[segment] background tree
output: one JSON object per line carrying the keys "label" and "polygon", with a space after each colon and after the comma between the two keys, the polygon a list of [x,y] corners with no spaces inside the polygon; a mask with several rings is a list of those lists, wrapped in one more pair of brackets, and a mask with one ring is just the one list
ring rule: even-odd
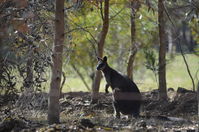
{"label": "background tree", "polygon": [[[103,57],[103,53],[105,41],[108,31],[109,27],[109,0],[105,0],[104,3],[104,10],[102,10],[102,8],[101,7],[101,13],[102,21],[103,21],[102,30],[99,35],[99,40],[97,44],[97,56],[101,58]],[[92,89],[92,102],[96,102],[97,98],[98,98],[98,94],[100,85],[101,77],[101,73],[100,71],[96,71],[95,74],[94,81]],[[101,1],[101,6],[102,7],[102,3]]]}
{"label": "background tree", "polygon": [[158,0],[158,19],[159,35],[159,71],[158,76],[159,74],[159,98],[164,100],[167,99],[166,80],[166,49],[165,36],[166,38],[165,31],[165,26],[164,9],[164,0]]}
{"label": "background tree", "polygon": [[56,0],[55,19],[55,30],[54,47],[52,57],[53,64],[52,65],[52,76],[50,86],[49,96],[48,111],[48,122],[49,124],[58,123],[60,122],[59,117],[60,110],[59,106],[60,90],[61,77],[62,73],[62,59],[64,39],[64,0]]}
{"label": "background tree", "polygon": [[[3,67],[8,67],[5,69],[13,71],[7,77],[6,70],[2,70],[1,75],[4,75],[0,79],[1,83],[0,84],[1,89],[7,91],[6,93],[10,93],[14,90],[15,91],[22,92],[31,89],[31,91],[40,91],[45,88],[41,86],[42,83],[47,81],[45,72],[50,63],[49,55],[50,51],[46,44],[46,40],[50,40],[48,34],[47,36],[46,30],[51,35],[50,25],[50,21],[46,22],[46,17],[45,15],[46,11],[51,9],[51,6],[45,7],[46,3],[42,1],[43,2],[38,2],[23,0],[16,0],[14,1],[10,0],[0,1],[0,15],[1,13],[0,22],[0,42],[1,40],[0,49],[0,57],[4,63],[1,63]],[[4,79],[8,77],[8,78],[12,77],[12,80]],[[11,83],[12,85],[8,87],[5,85]],[[17,81],[21,79],[23,81]],[[26,100],[25,103],[29,102]],[[32,22],[34,18],[34,23]],[[9,80],[8,82],[5,80]]]}
{"label": "background tree", "polygon": [[130,54],[128,59],[127,70],[127,76],[131,79],[133,80],[133,66],[135,59],[136,54],[138,49],[138,44],[136,42],[136,21],[135,23],[136,17],[136,13],[139,9],[141,5],[140,1],[138,0],[132,0],[130,3],[131,12],[130,13],[131,29],[131,43]]}
{"label": "background tree", "polygon": [[197,95],[198,107],[198,119],[199,117],[199,82],[198,80],[197,89]]}

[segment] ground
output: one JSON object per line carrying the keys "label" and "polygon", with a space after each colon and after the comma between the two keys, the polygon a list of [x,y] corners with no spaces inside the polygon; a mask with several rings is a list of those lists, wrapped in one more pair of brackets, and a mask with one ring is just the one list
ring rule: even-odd
{"label": "ground", "polygon": [[24,96],[18,97],[18,100],[9,101],[9,103],[2,103],[6,100],[2,96],[0,99],[1,104],[0,109],[0,131],[33,131],[43,132],[48,131],[92,131],[121,131],[128,132],[134,131],[141,132],[145,131],[149,132],[180,131],[198,132],[198,128],[197,119],[198,121],[197,112],[197,94],[179,87],[178,91],[173,91],[171,88],[168,92],[169,98],[170,99],[162,101],[158,101],[158,91],[156,90],[151,91],[142,93],[143,98],[143,102],[141,110],[141,117],[137,118],[128,118],[124,116],[120,119],[115,119],[113,115],[112,100],[112,94],[100,93],[99,100],[98,104],[90,104],[90,93],[86,92],[76,92],[64,93],[62,98],[60,99],[61,113],[60,112],[61,123],[59,124],[48,125],[46,120],[47,118],[47,93],[40,93]]}

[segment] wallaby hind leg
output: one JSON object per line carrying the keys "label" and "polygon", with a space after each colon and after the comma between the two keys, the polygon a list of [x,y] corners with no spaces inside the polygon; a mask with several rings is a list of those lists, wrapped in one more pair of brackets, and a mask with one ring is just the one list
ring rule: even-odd
{"label": "wallaby hind leg", "polygon": [[105,92],[108,93],[110,92],[108,90],[109,86],[107,83],[105,87]]}
{"label": "wallaby hind leg", "polygon": [[133,117],[133,115],[128,115],[128,119],[132,119]]}
{"label": "wallaby hind leg", "polygon": [[139,111],[138,111],[136,112],[135,112],[132,114],[134,118],[138,118],[139,116]]}
{"label": "wallaby hind leg", "polygon": [[120,119],[120,112],[116,110],[115,109],[114,116],[115,118]]}
{"label": "wallaby hind leg", "polygon": [[114,112],[114,117],[120,119],[120,112],[116,103],[113,104]]}

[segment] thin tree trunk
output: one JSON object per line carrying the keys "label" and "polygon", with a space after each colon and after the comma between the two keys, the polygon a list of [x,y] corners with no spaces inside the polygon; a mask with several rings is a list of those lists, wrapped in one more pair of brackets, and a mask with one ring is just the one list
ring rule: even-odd
{"label": "thin tree trunk", "polygon": [[166,44],[164,40],[165,40],[165,26],[164,13],[164,9],[163,0],[158,0],[158,18],[159,34],[159,41],[160,45],[159,50],[159,74],[158,72],[159,78],[159,99],[167,99],[166,82]]}
{"label": "thin tree trunk", "polygon": [[[33,62],[33,48],[32,50],[33,41],[27,38],[26,37],[28,44],[29,42],[28,51],[28,59],[26,65],[26,71],[27,69],[26,74],[27,75],[25,81],[25,94],[30,93],[32,93],[34,91],[33,84],[33,72],[34,74],[33,65],[34,65]],[[30,23],[34,23],[35,18],[33,17],[30,21]],[[34,29],[32,29],[30,33],[33,34],[34,34]]]}
{"label": "thin tree trunk", "polygon": [[[126,53],[126,48],[124,51],[124,45],[122,44],[119,45],[118,53],[117,64],[117,68],[120,72],[124,72],[124,68],[123,67],[124,61],[120,61],[123,59],[124,53],[125,51]],[[115,35],[115,37],[116,37],[116,36]]]}
{"label": "thin tree trunk", "polygon": [[173,47],[174,49],[173,42],[172,32],[170,28],[168,30],[168,52],[170,57],[173,58],[174,58],[174,50]]}
{"label": "thin tree trunk", "polygon": [[27,68],[26,74],[27,72],[27,76],[25,82],[25,86],[26,90],[25,88],[25,93],[29,93],[34,91],[33,86],[32,88],[33,80],[33,59],[31,55],[33,54],[31,53],[27,61],[26,66],[27,67],[26,70]]}
{"label": "thin tree trunk", "polygon": [[58,123],[60,122],[59,114],[60,114],[59,102],[60,94],[60,88],[62,69],[62,55],[63,51],[64,35],[64,0],[56,0],[56,4],[55,19],[55,31],[54,48],[52,58],[53,63],[52,66],[52,76],[50,86],[48,108],[48,122],[49,124]]}
{"label": "thin tree trunk", "polygon": [[[100,33],[97,52],[98,57],[101,57],[102,59],[103,55],[103,51],[106,37],[108,32],[109,24],[109,0],[105,0],[104,3],[104,14],[102,16],[103,23],[102,30]],[[92,88],[92,102],[94,103],[96,102],[98,98],[98,94],[100,85],[101,78],[102,76],[100,71],[96,71],[94,81]]]}
{"label": "thin tree trunk", "polygon": [[63,88],[66,80],[66,76],[64,72],[62,72],[62,78],[63,76],[62,82],[60,88],[60,98],[64,97],[63,96]]}
{"label": "thin tree trunk", "polygon": [[[178,42],[177,46],[179,47],[175,47],[179,49],[185,63],[187,71],[189,75],[192,82],[193,87],[193,91],[195,91],[195,83],[191,73],[190,70],[189,66],[186,60],[186,58],[183,52],[182,45],[181,47],[181,42],[179,38],[180,37],[177,37]],[[169,15],[169,14],[164,5],[163,4],[165,12],[167,16],[173,27],[175,27],[175,36],[177,36],[179,35],[177,35],[178,33],[177,29],[170,16]]]}
{"label": "thin tree trunk", "polygon": [[136,10],[138,10],[134,7],[140,8],[139,7],[135,5],[138,5],[138,1],[131,1],[131,17],[130,15],[131,19],[130,18],[131,22],[131,46],[130,53],[127,66],[127,76],[131,79],[133,80],[133,65],[135,60],[136,52],[137,54],[137,49],[135,41],[136,35],[136,26],[135,22]]}
{"label": "thin tree trunk", "polygon": [[197,95],[198,107],[198,125],[199,123],[199,80],[198,82],[197,91]]}

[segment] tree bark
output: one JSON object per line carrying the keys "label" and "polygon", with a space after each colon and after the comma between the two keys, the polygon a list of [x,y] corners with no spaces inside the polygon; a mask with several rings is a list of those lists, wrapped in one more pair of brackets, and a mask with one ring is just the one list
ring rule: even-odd
{"label": "tree bark", "polygon": [[[102,31],[100,32],[98,45],[96,46],[98,46],[97,53],[98,57],[102,58],[103,56],[103,51],[106,37],[108,32],[109,24],[109,0],[105,0],[104,3],[104,12],[102,16],[103,16],[102,18],[103,22]],[[96,71],[95,73],[94,82],[92,88],[92,102],[95,103],[98,99],[98,95],[100,84],[101,78],[102,76],[100,71]]]}
{"label": "tree bark", "polygon": [[164,12],[164,8],[163,1],[165,0],[158,0],[158,18],[159,34],[159,41],[160,45],[159,50],[159,74],[158,72],[159,78],[159,99],[163,99],[163,100],[167,99],[166,81],[166,44],[164,40],[165,40],[165,27]]}
{"label": "tree bark", "polygon": [[174,58],[174,48],[173,41],[172,30],[170,27],[168,30],[168,51],[170,58]]}
{"label": "tree bark", "polygon": [[52,66],[52,75],[51,79],[49,95],[48,104],[48,122],[49,124],[58,123],[60,122],[59,114],[60,114],[59,102],[60,94],[60,88],[62,69],[62,55],[63,51],[64,35],[64,0],[56,0],[56,4],[55,19],[55,33],[54,46],[52,58],[53,63]]}
{"label": "tree bark", "polygon": [[[26,73],[27,75],[25,81],[25,93],[29,93],[34,91],[33,86],[32,88],[33,82],[33,60],[32,56],[29,56],[26,64],[26,71],[27,69]],[[31,54],[29,55],[32,55],[32,50],[31,52],[30,50]]]}
{"label": "tree bark", "polygon": [[62,77],[63,77],[60,88],[60,98],[64,97],[63,96],[63,92],[62,94],[63,91],[63,88],[66,80],[66,76],[64,72],[62,72]]}
{"label": "tree bark", "polygon": [[198,82],[197,91],[197,95],[198,107],[198,124],[199,122],[199,80]]}
{"label": "tree bark", "polygon": [[135,40],[136,38],[136,27],[135,20],[136,12],[139,8],[139,1],[131,1],[131,16],[130,14],[131,19],[130,17],[131,23],[131,46],[130,53],[127,66],[127,76],[131,79],[133,80],[133,66],[135,59],[136,54],[137,52],[137,48]]}

